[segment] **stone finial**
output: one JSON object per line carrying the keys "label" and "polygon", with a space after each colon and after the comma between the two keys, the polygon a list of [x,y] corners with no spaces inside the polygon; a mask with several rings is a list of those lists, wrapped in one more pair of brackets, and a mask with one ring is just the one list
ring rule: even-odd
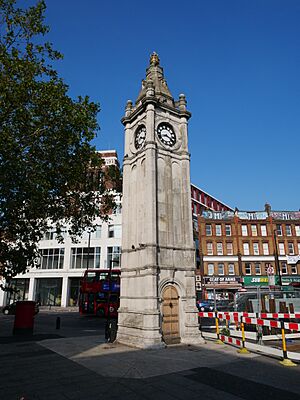
{"label": "stone finial", "polygon": [[132,110],[133,106],[133,104],[131,100],[128,100],[126,104],[125,111],[125,115],[128,116],[129,116]]}
{"label": "stone finial", "polygon": [[159,65],[160,61],[157,53],[155,52],[153,52],[150,57],[150,65],[155,66]]}
{"label": "stone finial", "polygon": [[179,109],[182,111],[186,111],[186,104],[187,104],[185,95],[184,94],[180,94],[179,97],[179,103],[178,101]]}

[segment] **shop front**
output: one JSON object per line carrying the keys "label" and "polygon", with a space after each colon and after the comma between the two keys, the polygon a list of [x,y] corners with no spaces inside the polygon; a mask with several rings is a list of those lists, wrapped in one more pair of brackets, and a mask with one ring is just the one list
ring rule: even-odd
{"label": "shop front", "polygon": [[12,279],[9,286],[11,290],[7,292],[6,304],[10,304],[16,301],[21,301],[28,300],[29,284],[29,279],[13,278],[15,279]]}
{"label": "shop front", "polygon": [[234,300],[234,294],[242,288],[241,279],[239,276],[212,276],[210,277],[203,277],[203,288],[204,298],[208,299],[212,299],[216,298],[216,300]]}
{"label": "shop front", "polygon": [[288,286],[292,287],[296,287],[300,285],[300,275],[295,276],[287,276],[289,275],[279,277],[278,275],[277,275],[270,276],[272,277],[273,281],[271,281],[269,276],[249,276],[243,277],[243,283],[245,288],[248,289],[253,289],[258,287],[267,288],[275,286],[279,287],[280,285],[280,277],[281,279],[281,283],[284,288],[287,288]]}
{"label": "shop front", "polygon": [[37,281],[36,294],[35,299],[40,305],[45,306],[61,306],[62,284],[62,278],[38,278]]}
{"label": "shop front", "polygon": [[300,288],[300,275],[294,275],[292,276],[282,276],[281,278],[283,287],[284,286],[285,286],[293,288]]}

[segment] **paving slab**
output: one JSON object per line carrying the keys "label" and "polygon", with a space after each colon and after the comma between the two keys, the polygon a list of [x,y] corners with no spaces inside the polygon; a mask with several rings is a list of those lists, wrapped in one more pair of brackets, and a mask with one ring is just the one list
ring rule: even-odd
{"label": "paving slab", "polygon": [[[188,370],[204,366],[212,366],[227,363],[231,360],[237,360],[242,357],[228,346],[222,345],[219,346],[209,342],[203,345],[196,346],[180,345],[176,345],[157,350],[143,350],[130,347],[117,343],[109,344],[100,341],[98,336],[94,337],[90,336],[87,338],[69,338],[63,339],[47,340],[40,342],[41,345],[91,370],[104,376],[111,377],[134,378],[141,379],[154,376],[166,375],[172,373]],[[207,351],[213,349],[215,352],[214,357],[209,357]],[[253,353],[247,357],[254,358],[258,356]]]}

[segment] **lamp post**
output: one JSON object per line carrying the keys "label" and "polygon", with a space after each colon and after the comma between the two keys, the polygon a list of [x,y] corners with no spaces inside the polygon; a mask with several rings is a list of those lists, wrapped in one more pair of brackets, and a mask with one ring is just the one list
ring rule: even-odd
{"label": "lamp post", "polygon": [[279,283],[280,287],[282,287],[282,283],[280,267],[279,262],[278,252],[277,243],[277,239],[276,230],[273,231],[274,243],[274,253],[275,261],[276,271],[278,275]]}
{"label": "lamp post", "polygon": [[91,232],[92,232],[90,228],[88,231],[88,242],[87,257],[87,268],[86,268],[88,271],[89,267],[90,251],[90,246],[91,236]]}
{"label": "lamp post", "polygon": [[111,341],[111,328],[110,313],[110,309],[111,287],[111,272],[114,260],[112,258],[109,263],[108,280],[108,285],[107,304],[107,315],[105,329],[105,338],[107,341]]}

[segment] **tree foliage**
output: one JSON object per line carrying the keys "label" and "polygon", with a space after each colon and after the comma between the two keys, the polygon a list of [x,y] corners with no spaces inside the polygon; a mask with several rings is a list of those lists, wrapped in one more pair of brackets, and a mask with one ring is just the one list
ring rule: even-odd
{"label": "tree foliage", "polygon": [[[91,225],[96,215],[107,220],[107,213],[114,205],[112,196],[107,192],[100,160],[90,142],[95,136],[98,129],[96,117],[99,110],[99,105],[90,101],[88,97],[79,97],[74,101],[68,94],[68,87],[53,68],[51,62],[61,59],[62,55],[53,49],[51,44],[43,40],[49,29],[44,22],[45,2],[41,0],[34,6],[24,9],[18,8],[15,0],[0,0],[0,170],[0,275],[8,280],[17,274],[25,271],[39,255],[37,245],[51,221],[59,234],[68,225],[70,234],[73,238],[86,227]],[[92,175],[94,179],[87,179]]]}

